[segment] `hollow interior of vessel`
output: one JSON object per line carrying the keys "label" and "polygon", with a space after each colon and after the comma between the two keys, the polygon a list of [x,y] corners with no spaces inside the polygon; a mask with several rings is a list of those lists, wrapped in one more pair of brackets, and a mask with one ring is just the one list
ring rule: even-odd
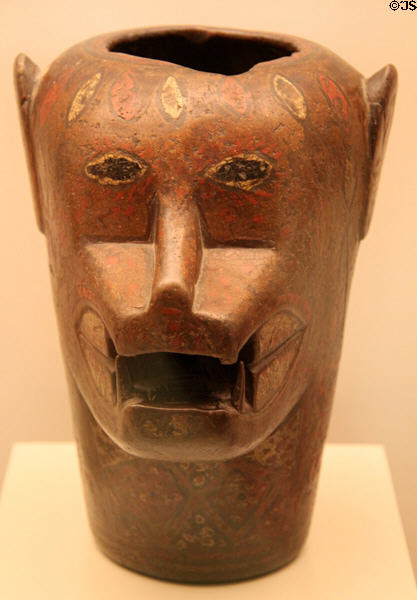
{"label": "hollow interior of vessel", "polygon": [[199,71],[230,75],[236,75],[246,72],[259,63],[274,60],[291,55],[296,50],[289,44],[258,37],[246,37],[242,35],[211,34],[195,30],[189,31],[157,33],[142,35],[135,38],[120,40],[108,48],[112,52],[123,53],[134,56],[169,62]]}

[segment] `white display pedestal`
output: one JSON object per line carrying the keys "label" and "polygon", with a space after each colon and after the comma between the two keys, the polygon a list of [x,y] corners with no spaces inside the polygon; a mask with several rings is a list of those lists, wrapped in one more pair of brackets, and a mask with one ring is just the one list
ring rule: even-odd
{"label": "white display pedestal", "polygon": [[301,555],[290,565],[270,575],[240,583],[213,586],[185,585],[160,581],[131,572],[113,563],[99,552],[94,543],[88,527],[78,470],[75,447],[72,443],[21,443],[14,446],[2,495],[0,522],[0,599],[5,600],[214,600],[387,600],[417,600],[417,593],[384,451],[379,445],[326,445],[317,499],[310,533]]}

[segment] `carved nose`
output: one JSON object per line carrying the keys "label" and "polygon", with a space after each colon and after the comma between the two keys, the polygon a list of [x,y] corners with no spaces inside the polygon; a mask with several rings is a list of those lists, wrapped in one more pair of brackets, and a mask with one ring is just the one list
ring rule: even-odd
{"label": "carved nose", "polygon": [[152,306],[160,308],[167,307],[173,307],[183,310],[191,308],[193,302],[195,287],[200,269],[202,250],[202,240],[199,216],[197,208],[193,203],[168,197],[160,201],[157,219],[155,272],[153,284],[151,302]]}

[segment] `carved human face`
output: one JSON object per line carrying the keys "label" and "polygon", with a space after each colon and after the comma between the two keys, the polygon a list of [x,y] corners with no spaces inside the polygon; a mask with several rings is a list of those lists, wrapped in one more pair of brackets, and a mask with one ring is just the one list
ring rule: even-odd
{"label": "carved human face", "polygon": [[[69,373],[98,423],[117,444],[136,456],[177,460],[229,459],[251,449],[276,428],[306,391],[317,386],[331,394],[340,348],[347,286],[357,244],[362,189],[361,166],[364,162],[364,101],[353,97],[348,104],[337,76],[297,67],[297,58],[261,64],[235,77],[192,71],[183,67],[118,55],[102,62],[75,55],[57,77],[44,80],[37,102],[37,130],[45,132],[38,148],[40,181],[51,181],[43,196],[43,208],[62,342]],[[346,74],[341,66],[346,86],[357,73]]]}

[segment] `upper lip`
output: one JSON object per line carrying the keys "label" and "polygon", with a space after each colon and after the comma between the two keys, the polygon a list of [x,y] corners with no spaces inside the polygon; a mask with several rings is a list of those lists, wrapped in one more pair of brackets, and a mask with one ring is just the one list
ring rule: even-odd
{"label": "upper lip", "polygon": [[[167,352],[159,352],[127,356],[117,354],[113,343],[100,317],[94,312],[89,310],[90,318],[96,319],[96,329],[101,327],[102,331],[99,345],[81,326],[82,319],[78,325],[78,335],[84,349],[88,347],[88,357],[84,350],[84,355],[91,370],[95,366],[90,364],[94,359],[111,374],[113,382],[113,403],[121,406],[132,405],[151,408],[190,410],[245,412],[254,409],[255,394],[253,382],[253,376],[260,372],[274,360],[281,350],[288,345],[304,331],[304,325],[284,339],[276,347],[259,357],[254,357],[253,337],[249,339],[240,351],[237,362],[230,364],[222,364],[219,358],[210,356]],[[106,339],[105,348],[103,343]]]}

